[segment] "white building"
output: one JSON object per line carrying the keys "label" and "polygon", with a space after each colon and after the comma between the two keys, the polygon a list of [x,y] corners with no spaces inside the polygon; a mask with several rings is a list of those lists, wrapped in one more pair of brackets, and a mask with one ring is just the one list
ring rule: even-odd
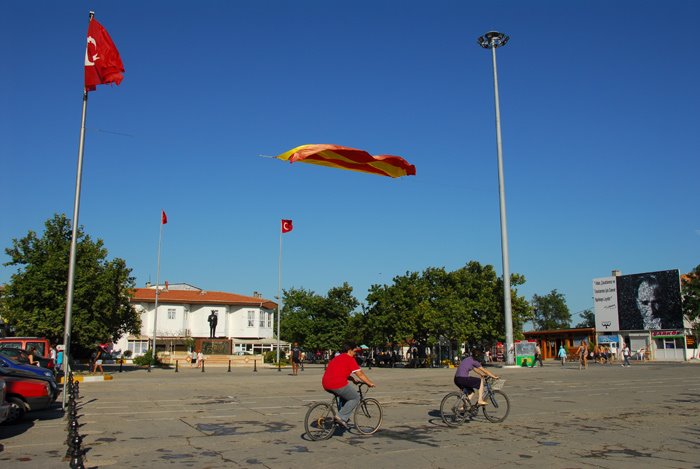
{"label": "white building", "polygon": [[[156,333],[158,351],[185,351],[187,339],[207,339],[211,336],[208,318],[214,312],[218,318],[215,333],[216,339],[231,339],[233,352],[263,353],[276,347],[277,341],[274,337],[276,303],[260,297],[257,293],[253,296],[245,296],[232,293],[208,291],[186,284],[159,286]],[[134,289],[131,302],[142,321],[140,334],[123,336],[114,346],[117,350],[131,350],[134,356],[142,355],[149,349],[152,343],[156,294],[155,286]]]}

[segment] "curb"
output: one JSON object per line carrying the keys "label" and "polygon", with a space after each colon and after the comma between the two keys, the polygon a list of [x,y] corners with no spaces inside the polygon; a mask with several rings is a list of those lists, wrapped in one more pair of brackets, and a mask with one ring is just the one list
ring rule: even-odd
{"label": "curb", "polygon": [[[74,375],[73,380],[79,382],[91,382],[108,381],[113,380],[113,375],[96,375],[92,376],[92,375],[88,376],[84,375]],[[65,378],[61,377],[58,381],[59,384],[63,384]]]}

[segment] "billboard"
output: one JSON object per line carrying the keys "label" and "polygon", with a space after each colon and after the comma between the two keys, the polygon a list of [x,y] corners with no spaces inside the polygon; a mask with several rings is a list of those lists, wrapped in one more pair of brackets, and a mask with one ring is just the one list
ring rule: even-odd
{"label": "billboard", "polygon": [[616,285],[617,291],[617,305],[619,317],[619,330],[644,330],[683,329],[683,316],[681,304],[680,279],[678,270],[661,271],[621,276],[617,277]]}
{"label": "billboard", "polygon": [[619,331],[617,296],[616,278],[615,276],[593,279],[593,292],[595,320],[595,327],[597,331]]}

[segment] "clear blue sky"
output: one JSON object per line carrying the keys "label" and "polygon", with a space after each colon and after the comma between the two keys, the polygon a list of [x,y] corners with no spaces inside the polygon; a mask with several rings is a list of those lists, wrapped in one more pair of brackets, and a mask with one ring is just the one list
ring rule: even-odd
{"label": "clear blue sky", "polygon": [[[59,212],[72,217],[81,111],[84,53],[89,9],[93,9],[118,46],[127,72],[121,86],[101,86],[89,96],[80,222],[92,237],[103,239],[111,257],[125,258],[140,286],[155,280],[161,208],[169,215],[162,244],[161,281],[190,283],[206,289],[274,297],[277,293],[280,218],[292,218],[295,230],[283,237],[282,288],[301,287],[323,294],[347,280],[361,302],[372,283],[390,283],[394,276],[431,267],[456,269],[473,259],[502,271],[491,55],[476,44],[477,37],[494,28],[512,36],[498,57],[511,272],[525,275],[527,283],[518,290],[528,298],[556,289],[563,293],[573,314],[592,305],[591,280],[619,269],[626,274],[677,268],[686,273],[700,263],[700,221],[698,215],[700,65],[696,34],[700,17],[700,1],[512,1],[490,2],[444,1],[171,1],[4,2],[0,8],[0,158],[0,245],[3,249]],[[395,179],[261,158],[307,143],[333,143],[406,158],[417,167],[417,176]],[[7,281],[15,269],[0,266],[0,283]]]}

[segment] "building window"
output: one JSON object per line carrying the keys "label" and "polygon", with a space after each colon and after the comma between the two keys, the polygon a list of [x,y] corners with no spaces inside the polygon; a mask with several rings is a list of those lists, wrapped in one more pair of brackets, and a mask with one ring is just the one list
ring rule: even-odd
{"label": "building window", "polygon": [[170,308],[167,310],[168,314],[168,319],[176,319],[176,309],[172,308]]}
{"label": "building window", "polygon": [[133,356],[143,355],[149,348],[149,341],[145,340],[129,340],[127,348],[131,351]]}
{"label": "building window", "polygon": [[265,313],[262,311],[260,311],[259,316],[259,326],[260,328],[264,328],[265,326]]}
{"label": "building window", "polygon": [[249,310],[248,313],[248,327],[254,327],[255,319],[255,311],[253,310]]}
{"label": "building window", "polygon": [[267,328],[271,328],[272,326],[272,314],[273,313],[269,312],[267,314]]}

